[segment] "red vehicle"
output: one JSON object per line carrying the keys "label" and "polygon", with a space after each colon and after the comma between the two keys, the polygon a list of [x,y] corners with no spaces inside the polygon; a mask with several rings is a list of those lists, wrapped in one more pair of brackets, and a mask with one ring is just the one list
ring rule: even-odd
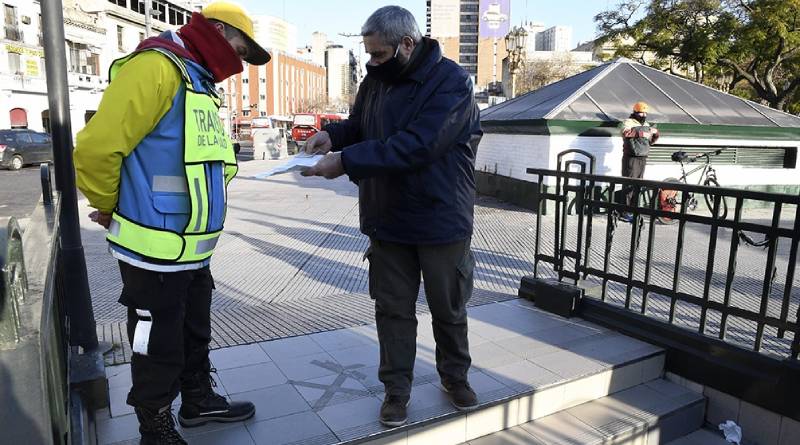
{"label": "red vehicle", "polygon": [[291,131],[292,140],[300,147],[304,146],[307,139],[317,133],[321,128],[329,123],[342,120],[342,116],[335,114],[326,114],[305,113],[301,114],[295,114]]}

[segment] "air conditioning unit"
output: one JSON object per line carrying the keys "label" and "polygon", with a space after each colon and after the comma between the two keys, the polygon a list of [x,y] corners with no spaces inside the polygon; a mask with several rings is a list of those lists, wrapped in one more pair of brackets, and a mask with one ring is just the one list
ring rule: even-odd
{"label": "air conditioning unit", "polygon": [[24,24],[28,25],[31,24],[31,20],[30,16],[22,16],[21,18],[21,22]]}

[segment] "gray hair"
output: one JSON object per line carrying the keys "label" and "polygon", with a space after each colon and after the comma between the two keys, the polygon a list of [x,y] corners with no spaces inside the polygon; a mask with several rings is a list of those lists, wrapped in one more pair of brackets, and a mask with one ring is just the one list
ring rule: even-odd
{"label": "gray hair", "polygon": [[385,6],[375,11],[366,21],[362,27],[361,32],[361,36],[367,36],[376,35],[380,37],[384,44],[394,47],[399,45],[403,37],[408,36],[416,43],[423,39],[415,19],[411,12],[406,9],[399,6]]}

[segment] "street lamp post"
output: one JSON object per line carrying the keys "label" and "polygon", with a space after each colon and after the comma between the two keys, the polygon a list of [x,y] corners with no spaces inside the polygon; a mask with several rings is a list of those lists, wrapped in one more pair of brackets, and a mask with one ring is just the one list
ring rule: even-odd
{"label": "street lamp post", "polygon": [[515,26],[511,30],[505,37],[506,45],[508,56],[509,71],[511,78],[511,92],[510,97],[513,98],[516,96],[516,77],[520,68],[524,66],[525,60],[527,33],[524,28]]}

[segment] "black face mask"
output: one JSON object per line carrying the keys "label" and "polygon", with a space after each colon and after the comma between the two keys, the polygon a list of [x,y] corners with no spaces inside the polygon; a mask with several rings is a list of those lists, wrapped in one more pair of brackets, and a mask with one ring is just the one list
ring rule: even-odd
{"label": "black face mask", "polygon": [[398,46],[394,55],[392,58],[378,65],[371,65],[367,64],[366,67],[368,75],[383,82],[394,82],[398,79],[405,66],[405,63],[401,62],[398,57],[400,47]]}
{"label": "black face mask", "polygon": [[635,121],[636,119],[640,124],[644,124],[646,121],[646,115],[641,113],[634,113],[633,117],[634,117]]}

